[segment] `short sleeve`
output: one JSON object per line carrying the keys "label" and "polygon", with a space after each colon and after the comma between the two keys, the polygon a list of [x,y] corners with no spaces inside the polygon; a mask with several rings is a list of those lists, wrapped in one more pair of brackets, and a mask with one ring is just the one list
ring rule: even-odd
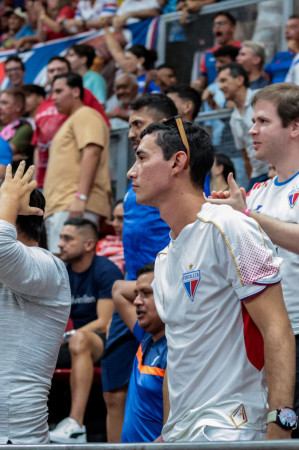
{"label": "short sleeve", "polygon": [[106,138],[107,134],[105,129],[106,125],[101,117],[98,112],[88,107],[84,107],[81,111],[73,116],[73,129],[78,147],[81,150],[89,144],[95,144],[103,148],[105,147],[106,143]]}
{"label": "short sleeve", "polygon": [[116,265],[105,257],[97,257],[102,259],[99,265],[100,269],[99,273],[96,273],[96,278],[98,286],[97,293],[97,299],[101,299],[112,298],[112,289],[114,282],[123,278],[122,272],[118,268]]}

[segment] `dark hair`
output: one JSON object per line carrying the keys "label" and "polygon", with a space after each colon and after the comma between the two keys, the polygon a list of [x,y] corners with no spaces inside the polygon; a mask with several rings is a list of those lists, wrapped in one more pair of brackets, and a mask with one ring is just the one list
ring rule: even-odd
{"label": "dark hair", "polygon": [[146,273],[150,273],[154,272],[154,270],[155,262],[150,262],[144,265],[144,266],[137,270],[136,275],[138,279],[141,275],[142,275]]}
{"label": "dark hair", "polygon": [[75,44],[71,46],[70,46],[68,50],[73,50],[78,56],[82,57],[86,57],[86,65],[88,69],[92,66],[94,58],[95,58],[96,54],[95,50],[91,45],[85,44]]}
{"label": "dark hair", "polygon": [[173,66],[169,64],[165,63],[162,64],[160,64],[157,68],[156,66],[156,70],[165,69],[163,68],[169,69],[173,71],[175,74],[175,70]]}
{"label": "dark hair", "polygon": [[280,82],[282,83],[276,83],[272,85],[267,86],[257,92],[254,96],[252,102],[252,106],[254,107],[258,101],[268,101],[274,104],[277,109],[277,113],[280,118],[283,128],[287,127],[292,120],[299,118],[299,86],[292,83]]}
{"label": "dark hair", "polygon": [[298,14],[294,14],[290,16],[288,20],[293,19],[298,19],[299,21],[299,15]]}
{"label": "dark hair", "polygon": [[69,61],[65,58],[58,55],[54,55],[56,56],[51,57],[48,62],[47,65],[48,65],[54,61],[57,61],[55,60],[62,62],[66,64],[68,69],[68,72],[71,72],[71,67]]}
{"label": "dark hair", "polygon": [[5,60],[4,64],[6,67],[7,63],[12,62],[16,62],[20,64],[22,71],[26,72],[25,71],[25,66],[21,58],[20,58],[16,55],[11,55]]}
{"label": "dark hair", "polygon": [[[32,215],[26,216],[22,215],[18,215],[17,218],[16,223],[20,230],[22,232],[28,237],[39,243],[42,231],[43,223],[43,216]],[[45,198],[41,191],[36,189],[31,192],[29,206],[35,207],[45,210]]]}
{"label": "dark hair", "polygon": [[[202,128],[187,121],[183,121],[183,125],[186,133],[190,149],[190,178],[193,185],[197,188],[203,189],[204,187],[205,179],[213,164],[214,160],[214,150],[208,133]],[[165,160],[169,160],[173,155],[179,151],[187,152],[179,133],[175,120],[168,121],[150,124],[141,134],[141,140],[145,135],[155,133],[156,137],[155,144],[162,148],[163,155]]]}
{"label": "dark hair", "polygon": [[5,93],[12,96],[16,102],[20,103],[22,108],[21,109],[20,115],[22,115],[25,113],[26,99],[25,94],[22,88],[20,87],[9,87],[5,89],[0,91],[0,95]]}
{"label": "dark hair", "polygon": [[60,74],[55,76],[53,80],[53,85],[56,80],[60,79],[64,79],[66,80],[66,84],[71,88],[76,88],[76,87],[80,89],[80,99],[83,100],[84,95],[83,82],[82,78],[79,74],[75,74],[75,73],[70,72],[68,73]]}
{"label": "dark hair", "polygon": [[216,164],[217,166],[222,165],[223,167],[223,176],[227,181],[227,178],[230,172],[232,172],[235,179],[235,168],[233,163],[230,158],[226,155],[221,153],[217,153],[219,154],[215,154],[215,158]]}
{"label": "dark hair", "polygon": [[69,225],[73,226],[78,229],[83,228],[87,228],[91,229],[94,235],[96,241],[98,238],[98,231],[97,227],[94,223],[89,220],[84,218],[74,217],[75,218],[71,218],[67,219],[64,223],[64,226]]}
{"label": "dark hair", "polygon": [[46,94],[45,90],[42,86],[35,84],[26,84],[22,86],[22,88],[26,95],[27,94],[35,94],[44,98],[45,98]]}
{"label": "dark hair", "polygon": [[167,88],[165,92],[166,94],[171,93],[176,93],[179,97],[180,98],[186,101],[191,101],[193,104],[193,112],[192,117],[194,120],[197,116],[201,106],[201,96],[197,90],[186,84],[177,84],[179,85],[170,86]]}
{"label": "dark hair", "polygon": [[130,104],[131,111],[138,111],[143,108],[147,108],[150,112],[151,116],[153,117],[154,121],[159,121],[163,119],[168,119],[178,114],[177,108],[174,103],[166,94],[160,94],[145,94],[139,97]]}
{"label": "dark hair", "polygon": [[128,49],[126,51],[131,53],[135,55],[138,59],[139,58],[143,57],[144,59],[143,66],[145,70],[148,70],[152,68],[154,63],[157,59],[157,54],[156,50],[148,50],[145,46],[138,44],[134,45]]}
{"label": "dark hair", "polygon": [[239,52],[239,48],[235,47],[231,45],[224,45],[220,47],[215,51],[214,50],[213,55],[215,58],[223,56],[229,56],[233,62],[235,60]]}
{"label": "dark hair", "polygon": [[235,17],[227,11],[222,11],[218,12],[218,13],[214,15],[213,21],[219,16],[221,15],[226,17],[230,22],[233,26],[235,26],[237,22],[236,21]]}
{"label": "dark hair", "polygon": [[243,84],[247,89],[249,86],[249,79],[247,73],[241,65],[235,62],[232,62],[232,63],[222,66],[220,70],[221,71],[228,69],[229,69],[230,73],[230,76],[235,79],[236,78],[239,76],[242,76],[244,80]]}

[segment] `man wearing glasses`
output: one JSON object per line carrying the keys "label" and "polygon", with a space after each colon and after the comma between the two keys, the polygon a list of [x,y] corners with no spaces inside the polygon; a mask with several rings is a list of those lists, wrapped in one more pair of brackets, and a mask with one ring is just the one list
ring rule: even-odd
{"label": "man wearing glasses", "polygon": [[12,87],[22,87],[24,83],[25,70],[25,66],[23,62],[19,57],[15,55],[10,55],[6,60],[4,64],[5,68],[5,73],[9,80]]}
{"label": "man wearing glasses", "polygon": [[[296,413],[292,410],[295,372],[295,341],[283,300],[280,282],[280,259],[275,256],[275,250],[270,240],[261,230],[257,223],[225,206],[218,206],[207,203],[203,195],[204,180],[213,163],[214,155],[210,139],[204,130],[186,122],[182,123],[179,117],[166,122],[152,124],[142,133],[140,145],[136,151],[136,162],[128,173],[139,204],[157,207],[163,220],[171,227],[171,243],[157,255],[155,266],[154,297],[158,313],[165,324],[168,347],[168,381],[170,413],[162,432],[162,440],[169,442],[194,441],[287,439],[296,425]],[[266,380],[268,384],[269,415],[268,419]]]}

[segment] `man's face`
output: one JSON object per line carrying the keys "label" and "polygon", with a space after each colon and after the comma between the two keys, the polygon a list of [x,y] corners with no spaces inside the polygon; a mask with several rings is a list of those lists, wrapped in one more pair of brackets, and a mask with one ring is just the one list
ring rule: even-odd
{"label": "man's face", "polygon": [[261,100],[254,105],[253,125],[249,132],[252,137],[253,142],[253,146],[255,150],[255,157],[259,160],[273,164],[279,167],[279,163],[284,157],[284,149],[288,148],[290,136],[290,126],[283,128],[280,118],[277,113],[277,108],[275,104],[269,101]]}
{"label": "man's face", "polygon": [[5,66],[5,70],[6,74],[9,79],[10,82],[13,87],[18,87],[23,85],[23,80],[25,73],[22,68],[20,63],[16,61],[9,61]]}
{"label": "man's face", "polygon": [[20,103],[15,100],[13,96],[8,94],[4,92],[4,93],[0,94],[0,120],[1,124],[6,125],[7,125],[21,116],[22,107]]}
{"label": "man's face", "polygon": [[130,128],[128,136],[131,140],[133,148],[135,152],[140,142],[140,136],[143,130],[149,125],[155,121],[153,117],[147,107],[144,107],[139,110],[135,111],[131,111],[129,119],[129,126]]}
{"label": "man's face", "polygon": [[186,115],[187,102],[189,104],[190,102],[179,97],[180,96],[176,93],[174,92],[172,93],[167,93],[167,95],[174,103],[177,108],[179,114],[182,120],[190,120],[189,117],[189,115]]}
{"label": "man's face", "polygon": [[157,71],[157,78],[156,82],[161,88],[163,90],[167,89],[170,86],[177,84],[177,78],[174,72],[171,68],[162,68],[158,70]]}
{"label": "man's face", "polygon": [[140,204],[159,207],[158,206],[160,200],[168,190],[171,182],[170,169],[172,165],[172,157],[167,162],[164,158],[162,150],[155,142],[156,138],[156,134],[155,133],[144,136],[140,143],[136,152],[136,162],[128,172],[127,176],[132,180],[132,187],[136,194],[137,202]]}
{"label": "man's face", "polygon": [[67,85],[65,77],[57,80],[53,83],[52,90],[52,98],[56,108],[57,108],[58,112],[63,114],[70,115],[76,98],[75,92],[75,88],[72,88]]}
{"label": "man's face", "polygon": [[138,87],[129,76],[125,75],[122,75],[116,79],[115,84],[115,93],[119,101],[126,107],[129,105],[136,96],[138,91]]}
{"label": "man's face", "polygon": [[54,60],[48,65],[47,70],[47,76],[48,84],[52,85],[53,80],[56,75],[60,75],[61,74],[69,72],[67,64],[65,62],[57,60]]}
{"label": "man's face", "polygon": [[113,219],[111,223],[114,229],[116,234],[119,239],[122,239],[123,225],[123,220],[124,212],[123,203],[118,203],[120,204],[117,204],[112,213]]}
{"label": "man's face", "polygon": [[234,78],[230,75],[230,69],[226,68],[228,69],[221,70],[218,76],[217,81],[218,79],[220,89],[222,90],[227,100],[234,100],[237,94],[240,87],[240,77]]}
{"label": "man's face", "polygon": [[73,49],[69,49],[65,57],[69,62],[70,63],[72,72],[77,73],[80,68],[85,65],[84,60],[86,60],[86,58],[83,58],[78,55]]}
{"label": "man's face", "polygon": [[215,58],[216,62],[216,67],[217,73],[220,69],[220,68],[224,66],[233,62],[230,56],[226,55],[224,55]]}
{"label": "man's face", "polygon": [[64,262],[69,263],[73,263],[79,261],[84,253],[85,249],[85,244],[86,240],[84,239],[83,235],[78,232],[75,226],[71,225],[67,225],[63,227],[60,236],[60,240],[58,246],[60,247],[61,251],[60,257]]}
{"label": "man's face", "polygon": [[153,335],[158,333],[164,329],[164,325],[158,315],[155,305],[152,287],[151,286],[152,281],[153,283],[154,275],[153,271],[148,273],[145,273],[139,276],[136,282],[136,297],[134,301],[134,305],[136,306],[136,312],[139,326],[143,328],[148,332]]}
{"label": "man's face", "polygon": [[235,30],[235,26],[231,24],[231,23],[227,17],[222,15],[218,15],[214,20],[213,25],[213,33],[215,37],[216,41],[218,45],[225,45],[233,39],[234,32]]}
{"label": "man's face", "polygon": [[11,14],[8,18],[8,23],[9,31],[13,32],[15,33],[21,29],[21,28],[25,23],[24,19],[21,18],[14,14]]}
{"label": "man's face", "polygon": [[26,113],[28,113],[30,115],[34,114],[40,104],[43,100],[43,97],[35,93],[26,93]]}
{"label": "man's face", "polygon": [[298,44],[299,42],[299,19],[294,18],[288,20],[286,25],[285,34],[286,40],[293,40],[297,41]]}
{"label": "man's face", "polygon": [[237,63],[243,66],[243,67],[246,72],[250,72],[254,66],[255,66],[259,59],[259,58],[254,55],[252,49],[248,47],[242,47],[239,51],[238,55],[236,59]]}

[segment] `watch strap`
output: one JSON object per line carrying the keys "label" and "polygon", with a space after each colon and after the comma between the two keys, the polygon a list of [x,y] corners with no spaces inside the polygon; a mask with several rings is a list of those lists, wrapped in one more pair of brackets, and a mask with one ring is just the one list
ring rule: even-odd
{"label": "watch strap", "polygon": [[269,412],[267,418],[267,423],[276,422],[278,411],[276,410]]}

